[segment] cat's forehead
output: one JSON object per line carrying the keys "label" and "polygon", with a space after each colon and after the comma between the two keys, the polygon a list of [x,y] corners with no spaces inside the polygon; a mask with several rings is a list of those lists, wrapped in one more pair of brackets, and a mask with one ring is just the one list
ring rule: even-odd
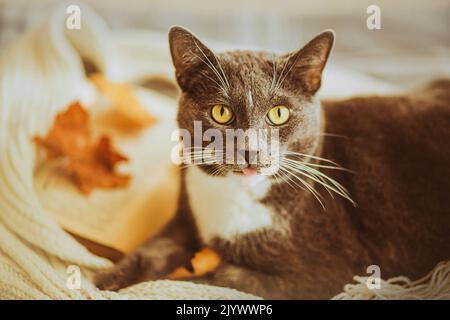
{"label": "cat's forehead", "polygon": [[225,75],[228,79],[232,88],[247,99],[256,99],[261,96],[266,96],[269,92],[270,86],[273,76],[273,62],[275,58],[274,54],[263,52],[239,51],[230,51],[218,55],[218,58],[223,67]]}
{"label": "cat's forehead", "polygon": [[276,58],[276,55],[271,53],[265,52],[243,51],[231,51],[218,54],[218,58],[227,68],[231,72],[236,75],[247,78],[254,77],[263,76],[267,76]]}

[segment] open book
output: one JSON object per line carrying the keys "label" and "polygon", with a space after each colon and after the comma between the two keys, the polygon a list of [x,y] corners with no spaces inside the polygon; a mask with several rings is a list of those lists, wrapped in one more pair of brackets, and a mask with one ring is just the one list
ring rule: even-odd
{"label": "open book", "polygon": [[88,197],[79,192],[74,184],[65,177],[56,173],[52,167],[43,162],[38,165],[35,171],[35,186],[43,207],[59,222],[62,227],[83,241],[95,253],[107,256],[106,251],[97,248],[106,247],[124,253],[128,253],[163,227],[176,210],[179,187],[179,170],[171,161],[171,150],[177,143],[171,140],[171,136],[176,127],[175,122],[176,100],[150,90],[140,89],[135,91],[137,98],[150,114],[158,118],[153,125],[135,132],[117,130],[117,128],[105,124],[104,115],[111,102],[98,94],[95,90],[87,106],[93,118],[93,130],[98,135],[105,133],[111,137],[115,146],[129,158],[129,162],[118,169],[133,176],[128,187],[117,189],[95,189]]}

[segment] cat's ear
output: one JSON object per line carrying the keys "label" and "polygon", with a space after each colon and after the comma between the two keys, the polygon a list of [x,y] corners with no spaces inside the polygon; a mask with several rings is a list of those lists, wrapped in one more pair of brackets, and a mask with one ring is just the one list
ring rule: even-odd
{"label": "cat's ear", "polygon": [[174,26],[169,30],[169,41],[171,56],[175,69],[177,82],[183,90],[187,89],[188,83],[194,74],[198,71],[199,67],[206,62],[215,60],[215,54],[202,43],[190,32],[182,27]]}
{"label": "cat's ear", "polygon": [[319,34],[299,50],[284,57],[287,63],[287,68],[291,68],[288,75],[293,83],[300,85],[304,93],[311,95],[315,94],[321,85],[322,72],[325,66],[334,43],[335,35],[332,30],[326,30]]}

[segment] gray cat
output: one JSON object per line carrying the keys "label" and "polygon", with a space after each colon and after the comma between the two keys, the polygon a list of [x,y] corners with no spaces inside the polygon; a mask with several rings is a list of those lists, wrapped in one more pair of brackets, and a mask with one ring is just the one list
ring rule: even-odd
{"label": "gray cat", "polygon": [[[223,262],[216,271],[195,281],[238,289],[267,298],[301,299],[329,298],[341,291],[344,284],[351,281],[354,275],[365,274],[369,265],[379,265],[382,278],[401,275],[417,278],[426,274],[439,262],[450,258],[450,80],[437,80],[423,88],[402,96],[356,98],[343,101],[318,102],[315,96],[321,84],[321,75],[334,42],[334,32],[327,31],[320,34],[298,51],[283,55],[261,52],[237,51],[215,54],[184,28],[173,27],[169,35],[171,53],[181,91],[177,124],[193,134],[193,121],[201,121],[204,129],[216,129],[225,133],[225,129],[277,129],[280,155],[275,161],[277,170],[270,174],[261,174],[272,160],[265,158],[255,164],[251,157],[261,150],[250,150],[248,144],[238,145],[236,151],[244,156],[245,162],[218,164],[208,162],[192,165],[182,171],[182,185],[178,213],[164,230],[110,270],[96,277],[99,288],[115,290],[146,279],[161,279],[180,265],[188,265],[193,253],[203,246],[212,247],[222,258]],[[196,148],[189,156],[198,157]]]}

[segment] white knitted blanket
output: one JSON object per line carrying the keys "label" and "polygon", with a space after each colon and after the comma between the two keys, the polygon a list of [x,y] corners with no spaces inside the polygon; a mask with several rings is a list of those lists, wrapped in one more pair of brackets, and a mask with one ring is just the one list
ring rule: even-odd
{"label": "white knitted blanket", "polygon": [[[126,80],[127,76],[138,76],[125,73],[122,58],[121,63],[115,62],[117,49],[114,45],[113,37],[100,19],[87,8],[83,8],[82,28],[76,32],[68,32],[65,26],[65,7],[59,7],[51,14],[48,19],[37,25],[3,51],[0,56],[0,299],[253,299],[257,297],[229,289],[168,280],[145,282],[117,292],[100,291],[91,282],[92,274],[112,265],[109,261],[92,254],[62,229],[43,208],[34,190],[33,175],[35,160],[35,148],[29,137],[47,132],[50,123],[60,108],[77,99],[82,99],[86,88],[86,82],[81,63],[80,55],[85,55],[97,63],[108,78]],[[436,269],[431,277],[417,284],[402,278],[382,283],[382,289],[370,291],[365,284],[366,278],[355,278],[359,283],[346,287],[345,292],[335,298],[431,298],[435,297],[450,298],[450,263]],[[163,74],[171,71],[166,60],[167,51],[156,44],[147,48],[153,53],[153,62],[139,72]],[[80,270],[79,286],[73,284],[73,270]]]}

